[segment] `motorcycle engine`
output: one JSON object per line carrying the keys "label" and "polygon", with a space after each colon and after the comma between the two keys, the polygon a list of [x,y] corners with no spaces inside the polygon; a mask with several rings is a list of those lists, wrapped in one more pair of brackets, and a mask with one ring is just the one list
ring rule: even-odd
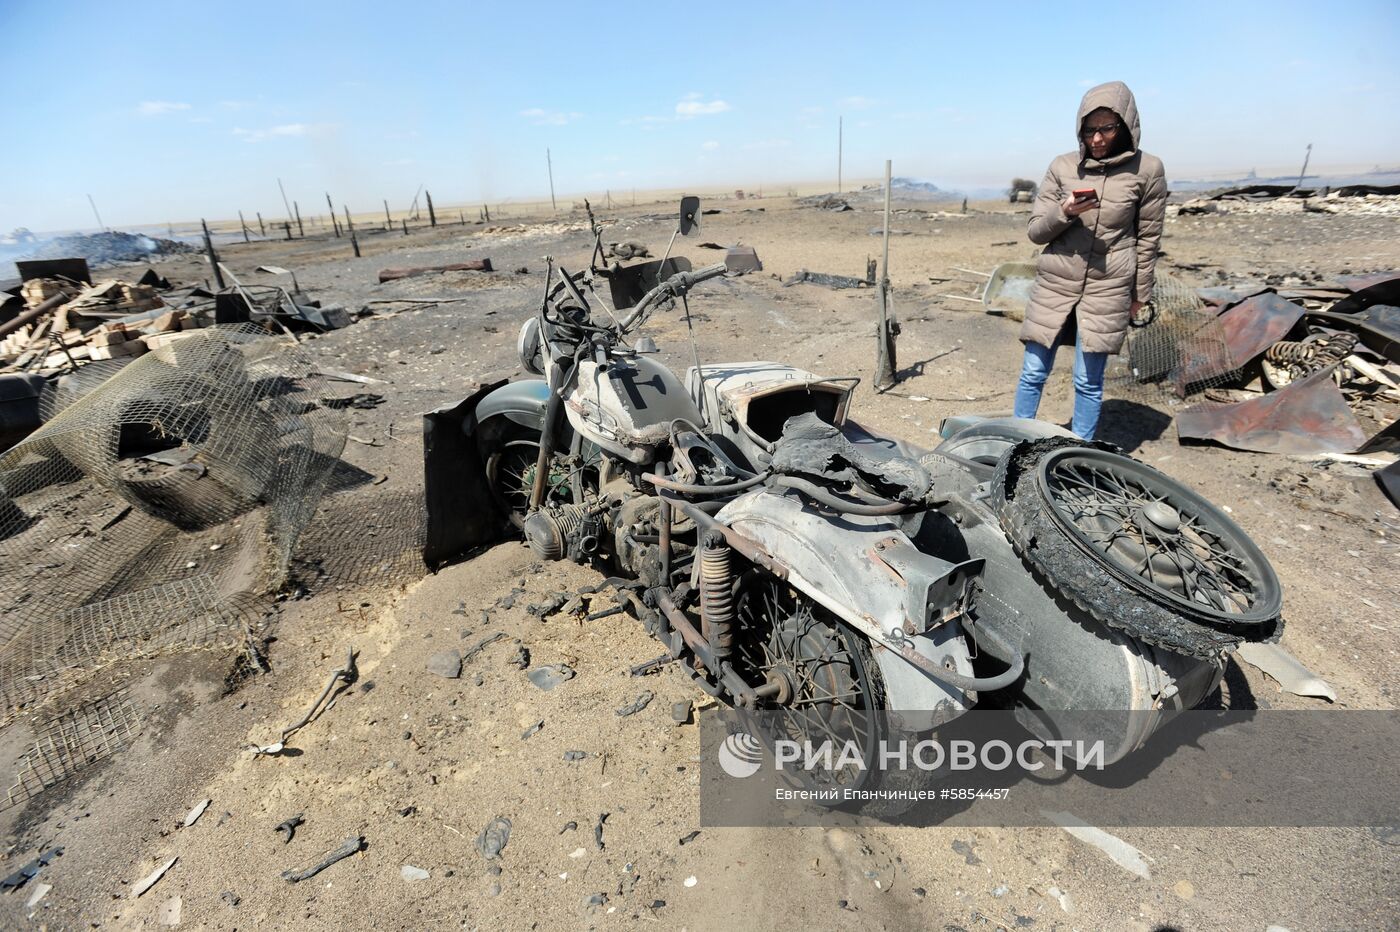
{"label": "motorcycle engine", "polygon": [[597,552],[605,527],[605,520],[600,511],[603,506],[596,503],[583,503],[542,508],[525,519],[523,530],[527,543],[541,559],[556,561],[566,557],[580,563]]}

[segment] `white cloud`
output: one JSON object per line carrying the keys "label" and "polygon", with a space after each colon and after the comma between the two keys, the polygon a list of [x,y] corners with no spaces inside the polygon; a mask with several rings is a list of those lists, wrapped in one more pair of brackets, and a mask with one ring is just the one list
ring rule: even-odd
{"label": "white cloud", "polygon": [[700,95],[692,93],[687,95],[675,106],[675,113],[679,118],[686,119],[697,116],[710,115],[726,112],[731,109],[730,105],[722,100],[703,101]]}
{"label": "white cloud", "polygon": [[720,142],[713,140],[708,140],[702,144],[702,149],[710,151],[717,150],[720,146]]}
{"label": "white cloud", "polygon": [[186,103],[165,101],[143,101],[137,106],[137,111],[140,115],[149,117],[164,115],[169,113],[190,110],[192,106]]}
{"label": "white cloud", "polygon": [[837,101],[837,106],[842,109],[851,110],[864,110],[869,109],[877,105],[878,101],[874,99],[857,95],[851,95],[842,98]]}
{"label": "white cloud", "polygon": [[266,128],[250,129],[235,127],[231,133],[247,142],[254,143],[261,142],[274,138],[293,138],[313,136],[322,134],[334,128],[334,124],[315,124],[294,123],[278,125]]}
{"label": "white cloud", "polygon": [[755,141],[746,144],[742,147],[746,150],[761,150],[783,148],[792,145],[791,140],[780,138],[775,138]]}
{"label": "white cloud", "polygon": [[576,112],[547,111],[538,107],[520,111],[520,116],[527,118],[536,125],[565,125],[581,118],[583,114]]}

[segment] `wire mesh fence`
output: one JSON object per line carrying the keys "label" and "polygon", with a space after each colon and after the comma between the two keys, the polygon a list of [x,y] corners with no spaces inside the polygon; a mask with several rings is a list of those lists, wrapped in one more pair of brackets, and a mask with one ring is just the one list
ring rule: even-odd
{"label": "wire mesh fence", "polygon": [[203,329],[134,360],[100,384],[62,386],[47,402],[52,419],[0,460],[0,726],[54,698],[108,665],[169,652],[238,642],[260,622],[267,596],[281,584],[297,539],[312,517],[345,442],[345,412],[318,403],[329,390],[303,353],[254,326]]}
{"label": "wire mesh fence", "polygon": [[1239,365],[1232,357],[1217,316],[1188,284],[1170,274],[1158,273],[1154,293],[1155,316],[1146,325],[1131,327],[1121,353],[1111,358],[1105,377],[1106,397],[1124,399],[1167,409],[1176,408],[1209,389],[1232,383],[1238,375]]}

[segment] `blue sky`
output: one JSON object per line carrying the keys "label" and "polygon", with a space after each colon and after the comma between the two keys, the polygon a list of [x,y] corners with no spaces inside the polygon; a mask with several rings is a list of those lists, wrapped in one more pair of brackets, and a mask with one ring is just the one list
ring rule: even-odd
{"label": "blue sky", "polygon": [[1040,176],[1052,156],[1073,147],[1073,116],[1084,88],[1103,80],[1124,79],[1138,95],[1146,149],[1163,157],[1171,177],[1297,170],[1306,143],[1314,143],[1313,167],[1400,166],[1400,2],[1023,4],[618,3],[208,2],[0,2],[7,77],[0,112],[9,139],[0,150],[0,229],[91,227],[90,193],[110,226],[282,212],[277,177],[307,213],[323,207],[327,190],[357,211],[406,206],[421,182],[443,203],[548,196],[544,150],[552,149],[556,188],[562,198],[610,189],[727,185],[768,190],[835,177],[837,117],[845,116],[845,177],[876,178],[890,157],[897,172],[946,186],[1003,186],[1012,175]]}

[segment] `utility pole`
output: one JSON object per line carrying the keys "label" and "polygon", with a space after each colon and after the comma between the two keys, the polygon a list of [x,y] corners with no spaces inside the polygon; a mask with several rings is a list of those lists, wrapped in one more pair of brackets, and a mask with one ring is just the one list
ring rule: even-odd
{"label": "utility pole", "polygon": [[843,150],[843,117],[838,116],[838,176],[837,193],[840,194],[842,190]]}
{"label": "utility pole", "polygon": [[339,226],[331,197],[327,191],[326,197],[336,239],[342,236],[341,235]]}
{"label": "utility pole", "polygon": [[108,231],[101,218],[91,194],[88,194],[87,197],[93,210],[98,226],[104,232]]}
{"label": "utility pole", "polygon": [[551,201],[553,212],[557,215],[557,204],[555,200],[555,195],[554,184],[552,174],[552,157],[549,149],[547,147],[547,162],[549,177],[549,181],[551,196]]}
{"label": "utility pole", "polygon": [[1305,158],[1298,182],[1294,189],[1301,187],[1306,176],[1306,171],[1310,157],[1312,146],[1311,142],[1307,146],[1305,154]]}
{"label": "utility pole", "polygon": [[898,382],[895,339],[900,331],[890,303],[889,251],[891,182],[892,170],[892,160],[886,160],[885,179],[883,257],[879,287],[879,318],[877,336],[877,365],[875,383],[876,391],[883,391],[893,387]]}
{"label": "utility pole", "polygon": [[286,212],[287,219],[290,221],[292,214],[292,209],[289,203],[282,183],[280,177],[277,180]]}

